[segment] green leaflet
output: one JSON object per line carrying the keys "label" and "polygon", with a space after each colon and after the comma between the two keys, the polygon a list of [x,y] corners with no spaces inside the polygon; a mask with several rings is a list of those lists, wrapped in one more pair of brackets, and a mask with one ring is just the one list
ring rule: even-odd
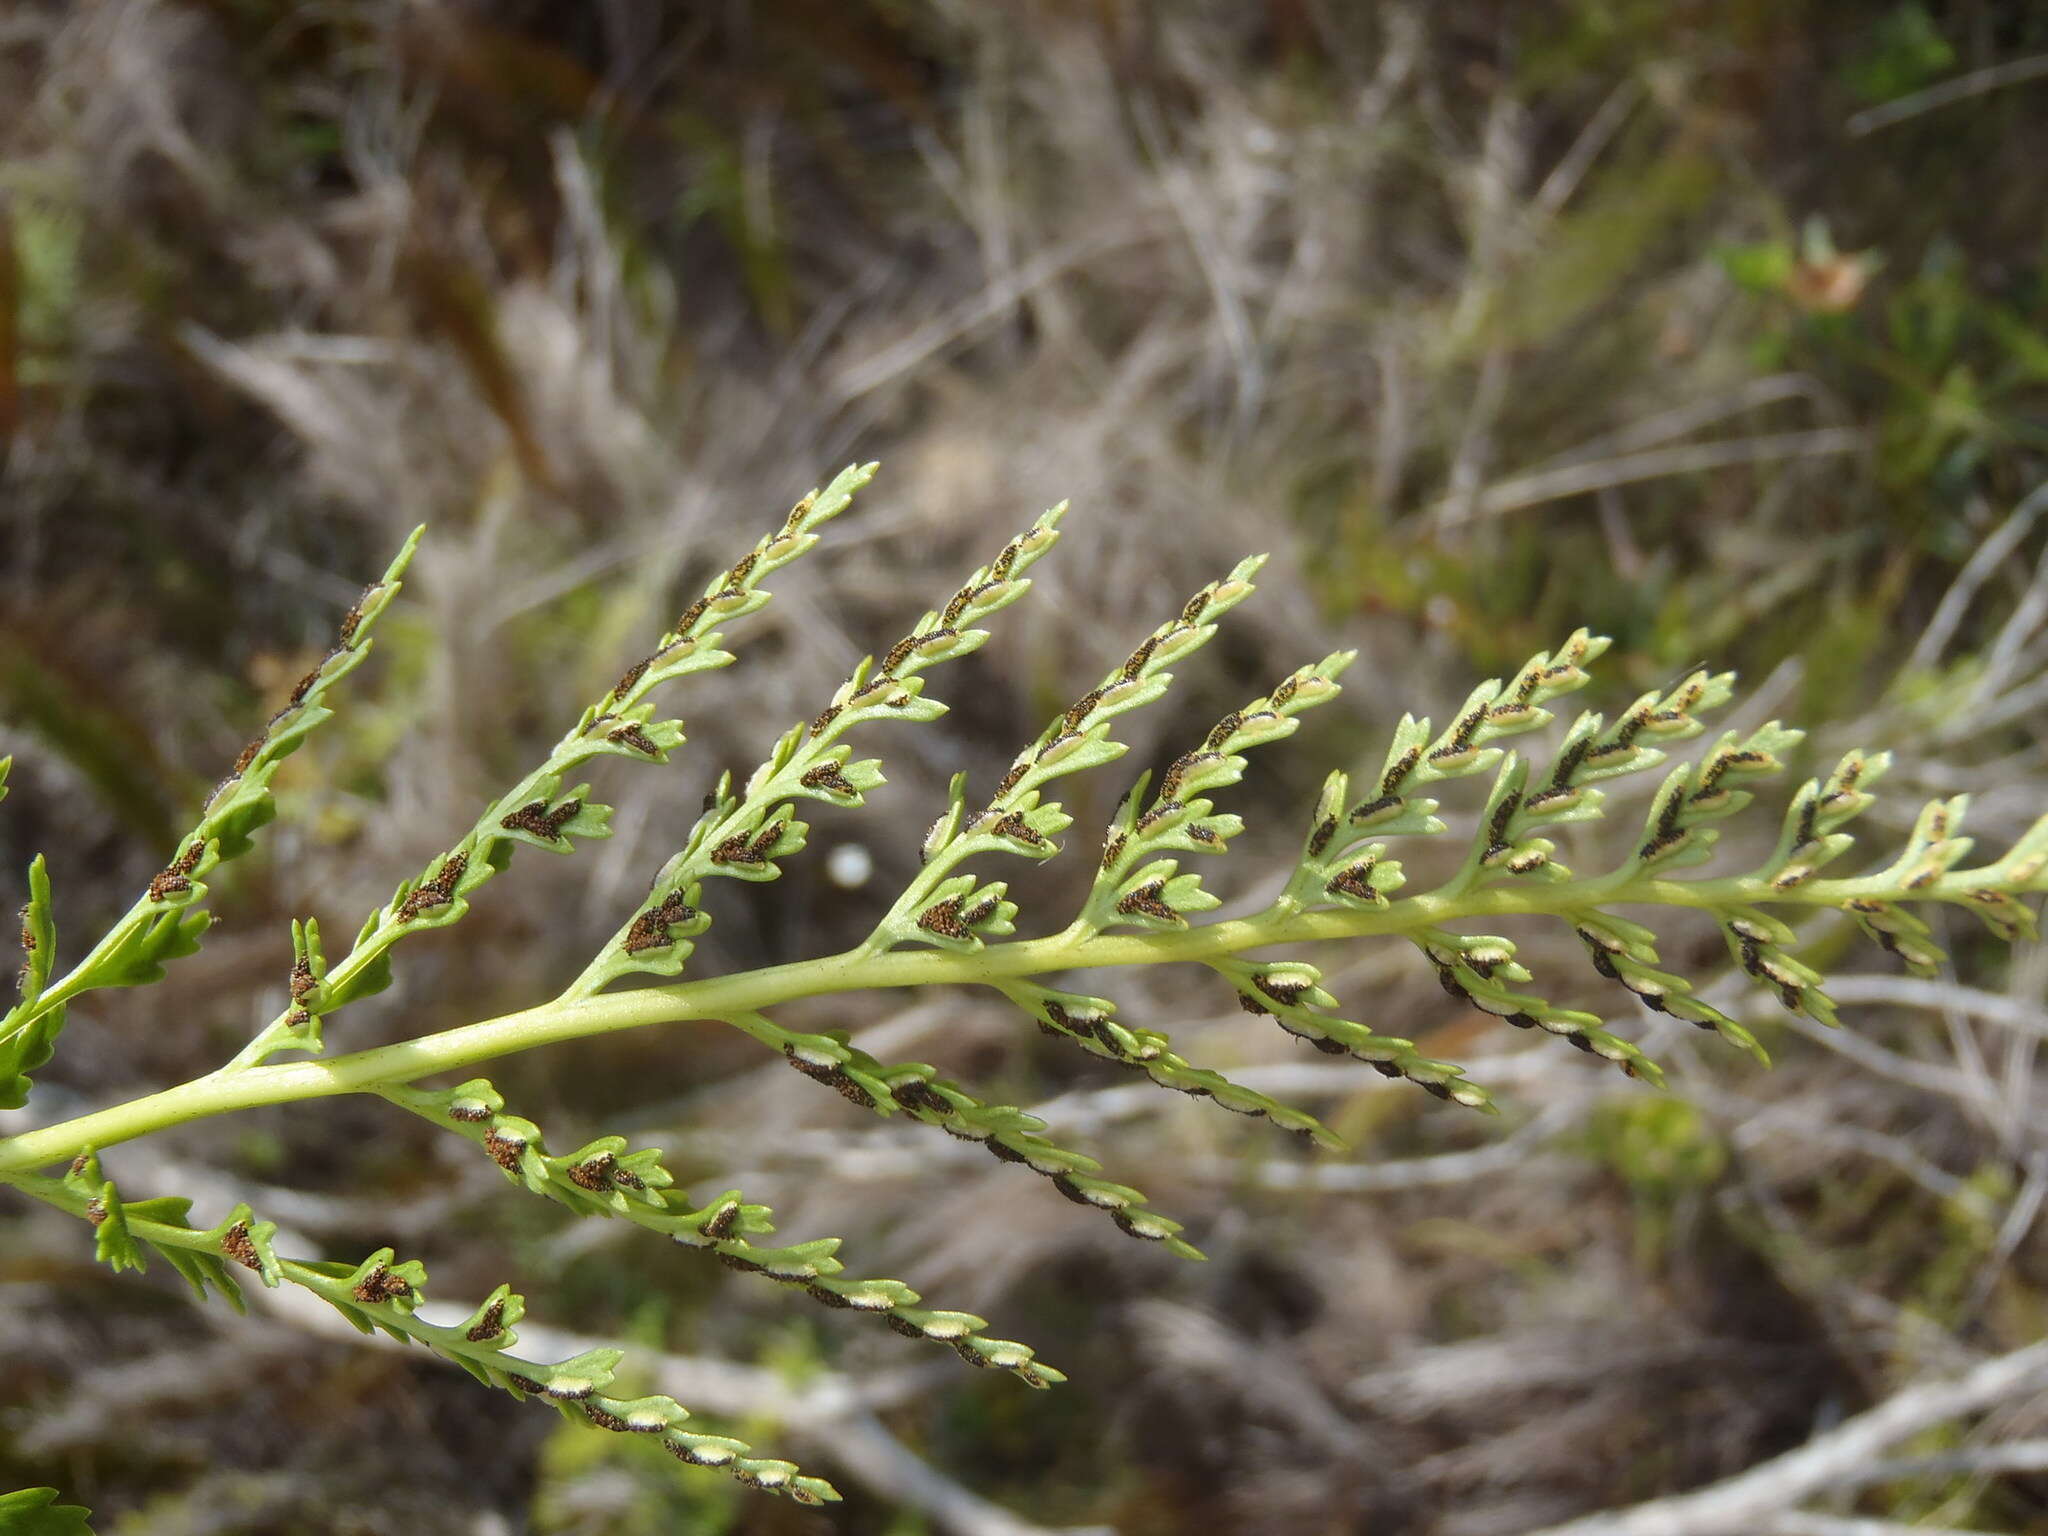
{"label": "green leaflet", "polygon": [[1161,1243],[1181,1257],[1200,1259],[1200,1252],[1179,1236],[1183,1225],[1150,1210],[1145,1196],[1135,1189],[1098,1178],[1101,1165],[1091,1157],[1064,1148],[1043,1134],[1047,1123],[1015,1107],[984,1102],[925,1063],[885,1065],[839,1036],[793,1033],[755,1014],[735,1016],[727,1022],[781,1051],[792,1066],[860,1106],[885,1117],[903,1113],[963,1141],[979,1143],[1001,1161],[1018,1164],[1049,1179],[1061,1194],[1075,1203],[1100,1209],[1128,1236]]}
{"label": "green leaflet", "polygon": [[1172,1049],[1170,1038],[1153,1029],[1126,1027],[1113,1019],[1114,1005],[1105,1000],[1021,981],[1002,984],[1000,989],[1031,1016],[1046,1035],[1073,1042],[1088,1053],[1143,1072],[1151,1082],[1248,1116],[1265,1118],[1282,1129],[1298,1133],[1323,1150],[1342,1151],[1346,1144],[1314,1117],[1235,1082],[1220,1073],[1194,1066]]}
{"label": "green leaflet", "polygon": [[57,1490],[49,1488],[30,1488],[0,1495],[0,1536],[92,1536],[89,1520],[90,1511],[80,1506],[56,1504]]}

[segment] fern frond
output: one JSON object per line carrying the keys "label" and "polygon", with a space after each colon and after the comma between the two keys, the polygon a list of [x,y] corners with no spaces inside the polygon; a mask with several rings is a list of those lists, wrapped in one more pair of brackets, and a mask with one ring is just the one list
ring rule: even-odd
{"label": "fern frond", "polygon": [[[349,951],[330,962],[315,921],[293,924],[289,1007],[225,1068],[195,1081],[0,1140],[0,1180],[89,1221],[97,1254],[118,1270],[166,1257],[198,1291],[240,1300],[230,1265],[314,1291],[355,1323],[426,1345],[494,1386],[545,1399],[597,1427],[656,1435],[677,1456],[815,1502],[831,1489],[730,1440],[684,1430],[678,1404],[610,1395],[616,1351],[548,1365],[505,1354],[524,1303],[503,1286],[459,1327],[432,1327],[415,1316],[426,1273],[383,1249],[358,1264],[294,1262],[246,1205],[199,1232],[182,1198],[129,1199],[99,1165],[102,1151],[193,1118],[344,1093],[374,1093],[476,1143],[515,1182],[581,1216],[616,1216],[843,1310],[861,1311],[1039,1387],[1064,1378],[971,1314],[927,1309],[902,1281],[848,1277],[834,1236],[771,1247],[771,1212],[731,1189],[693,1205],[657,1152],[608,1135],[559,1154],[480,1077],[441,1089],[419,1084],[521,1050],[677,1020],[722,1020],[866,1112],[918,1120],[1029,1168],[1131,1234],[1199,1258],[1183,1230],[1031,1113],[981,1097],[925,1063],[882,1063],[839,1031],[796,1031],[774,1021],[779,1006],[825,995],[940,985],[995,989],[1050,1035],[1158,1084],[1341,1148],[1314,1118],[1187,1060],[1164,1032],[1119,1022],[1113,1004],[1064,982],[1067,973],[1180,963],[1213,971],[1249,1012],[1330,1055],[1347,1055],[1468,1108],[1493,1106],[1458,1063],[1424,1054],[1406,1023],[1352,1018],[1296,947],[1389,938],[1414,949],[1455,1005],[1558,1037],[1654,1085],[1663,1075],[1619,1024],[1548,997],[1500,923],[1560,923],[1629,1005],[1685,1020],[1764,1061],[1756,1036],[1662,961],[1649,909],[1701,912],[1724,936],[1733,965],[1787,1009],[1832,1026],[1838,1013],[1796,924],[1819,913],[1844,917],[1920,975],[1941,963],[1927,911],[1960,906],[2008,942],[2035,935],[2028,898],[2048,889],[2048,816],[1993,861],[1971,865],[1963,795],[1928,804],[1901,850],[1857,868],[1855,824],[1890,759],[1859,750],[1793,792],[1768,853],[1753,869],[1712,873],[1720,839],[1800,745],[1801,733],[1777,722],[1721,734],[1696,759],[1670,760],[1732,696],[1732,676],[1699,669],[1607,716],[1579,713],[1547,758],[1498,744],[1550,725],[1554,700],[1586,687],[1607,641],[1586,631],[1471,691],[1443,728],[1404,714],[1376,772],[1341,767],[1325,778],[1285,888],[1261,910],[1229,918],[1186,860],[1225,850],[1246,824],[1211,798],[1240,781],[1249,751],[1294,735],[1303,711],[1334,698],[1351,652],[1327,656],[1226,717],[1118,804],[1078,913],[1050,924],[969,865],[984,854],[1052,860],[1072,820],[1049,786],[1123,756],[1114,719],[1167,693],[1170,665],[1197,653],[1252,587],[1256,558],[1199,590],[1021,750],[985,800],[956,774],[914,874],[864,941],[845,951],[722,976],[685,976],[716,880],[774,881],[807,842],[804,801],[855,808],[883,781],[879,760],[854,758],[847,733],[880,720],[933,721],[946,707],[924,693],[925,673],[984,644],[981,622],[1025,594],[1027,568],[1053,546],[1062,507],[1052,510],[838,687],[815,718],[788,728],[743,785],[722,777],[688,840],[574,983],[540,1006],[344,1056],[266,1065],[278,1051],[319,1052],[321,1018],[386,984],[391,946],[410,932],[452,924],[519,845],[560,853],[610,828],[576,771],[601,754],[661,761],[683,740],[681,723],[654,718],[652,689],[733,659],[717,629],[767,602],[760,580],[804,552],[872,471],[850,468],[725,570],[535,769],[367,920]],[[60,981],[47,867],[30,866],[20,1003],[0,1026],[0,1106],[20,1103],[73,998],[96,986],[141,984],[198,941],[202,879],[268,816],[267,775],[325,714],[324,691],[359,661],[368,627],[395,589],[409,544],[322,662],[210,801],[198,830],[144,898]],[[1660,768],[1664,774],[1610,867],[1582,874],[1562,860],[1560,836],[1608,820],[1608,784]],[[1392,852],[1401,837],[1448,838],[1455,822],[1466,836],[1447,879],[1420,891]]]}

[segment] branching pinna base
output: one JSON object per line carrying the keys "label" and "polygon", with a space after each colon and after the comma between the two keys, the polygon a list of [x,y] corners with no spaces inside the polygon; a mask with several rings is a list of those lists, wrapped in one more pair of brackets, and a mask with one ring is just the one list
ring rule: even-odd
{"label": "branching pinna base", "polygon": [[[1313,965],[1256,958],[1277,946],[1387,936],[1412,943],[1451,996],[1520,1027],[1544,1030],[1653,1083],[1661,1069],[1596,1017],[1546,1001],[1506,938],[1457,931],[1474,919],[1547,916],[1571,924],[1595,970],[1641,1001],[1763,1057],[1754,1036],[1659,964],[1656,935],[1617,908],[1690,908],[1718,922],[1735,963],[1791,1011],[1834,1024],[1823,976],[1794,956],[1794,918],[1817,909],[1846,913],[1916,974],[1942,959],[1916,906],[1962,905],[2007,941],[2035,933],[2023,896],[2048,888],[2048,816],[1996,861],[1965,868],[1964,797],[1929,804],[1903,851],[1881,869],[1830,879],[1888,758],[1856,753],[1794,793],[1772,855],[1749,873],[1682,879],[1801,738],[1778,723],[1722,735],[1698,760],[1669,768],[1625,862],[1589,876],[1561,864],[1552,829],[1602,817],[1602,781],[1659,767],[1731,693],[1732,676],[1697,672],[1607,718],[1580,714],[1544,763],[1494,745],[1550,723],[1549,703],[1582,687],[1607,642],[1582,630],[1508,679],[1481,683],[1442,731],[1405,716],[1377,773],[1328,777],[1283,894],[1251,918],[1201,921],[1218,903],[1187,860],[1224,851],[1244,824],[1209,798],[1239,781],[1249,751],[1292,735],[1301,713],[1336,696],[1350,652],[1302,668],[1212,726],[1151,783],[1141,775],[1106,829],[1090,894],[1070,926],[1045,938],[1018,938],[1006,885],[980,873],[991,857],[1053,858],[1072,820],[1046,788],[1123,755],[1113,720],[1166,694],[1170,674],[1253,589],[1254,559],[1198,592],[1028,745],[984,801],[957,777],[913,879],[864,942],[843,953],[724,976],[683,979],[718,879],[773,881],[806,843],[805,800],[853,808],[884,778],[846,739],[865,725],[939,718],[924,674],[981,646],[984,621],[1025,594],[1027,569],[1054,547],[1063,507],[1043,516],[878,659],[865,659],[809,722],[792,727],[743,786],[722,778],[686,846],[660,868],[648,897],[559,997],[530,1009],[375,1049],[323,1057],[321,1021],[389,983],[392,949],[412,932],[454,924],[521,845],[561,854],[608,831],[608,814],[572,776],[601,754],[662,763],[685,741],[681,721],[656,718],[652,694],[671,680],[731,663],[724,632],[769,601],[761,580],[802,554],[874,472],[864,465],[809,496],[688,607],[670,631],[453,845],[366,919],[346,953],[329,959],[313,919],[293,924],[288,1006],[219,1071],[137,1100],[0,1140],[0,1180],[91,1223],[97,1255],[119,1271],[159,1253],[196,1287],[242,1304],[229,1264],[314,1292],[354,1323],[424,1345],[493,1385],[612,1431],[648,1434],[681,1459],[811,1503],[838,1498],[830,1485],[725,1437],[693,1433],[675,1401],[607,1395],[621,1356],[609,1349],[550,1364],[512,1354],[523,1301],[502,1285],[463,1323],[439,1327],[417,1317],[426,1271],[384,1249],[353,1265],[280,1258],[271,1225],[243,1206],[201,1230],[180,1198],[126,1199],[100,1168],[100,1152],[175,1125],[250,1107],[370,1092],[474,1142],[514,1182],[581,1215],[619,1217],[720,1259],[1042,1387],[1064,1379],[1023,1345],[987,1336],[982,1318],[926,1307],[901,1281],[849,1277],[832,1238],[772,1246],[770,1212],[730,1189],[698,1204],[677,1188],[659,1153],[611,1136],[559,1153],[482,1078],[435,1090],[421,1081],[543,1045],[685,1019],[729,1023],[864,1110],[919,1120],[1024,1166],[1133,1236],[1200,1258],[1175,1223],[1020,1109],[982,1100],[924,1063],[881,1063],[838,1033],[794,1032],[769,1016],[779,1004],[819,994],[950,985],[997,989],[1045,1032],[1175,1089],[1338,1147],[1316,1119],[1184,1059],[1164,1033],[1118,1020],[1111,1001],[1061,990],[1049,980],[1067,971],[1189,962],[1212,970],[1244,1008],[1329,1054],[1351,1056],[1459,1105],[1491,1110],[1485,1089],[1409,1042],[1344,1017]],[[30,867],[19,1003],[0,1022],[0,1108],[20,1107],[57,1044],[69,1004],[99,988],[145,985],[198,946],[209,924],[205,880],[275,814],[267,786],[278,764],[329,716],[325,693],[362,659],[418,535],[343,621],[339,642],[240,757],[149,889],[68,973],[58,978],[50,883],[41,858]],[[1434,785],[1490,773],[1493,782],[1462,865],[1438,889],[1406,896],[1395,839],[1445,833]]]}

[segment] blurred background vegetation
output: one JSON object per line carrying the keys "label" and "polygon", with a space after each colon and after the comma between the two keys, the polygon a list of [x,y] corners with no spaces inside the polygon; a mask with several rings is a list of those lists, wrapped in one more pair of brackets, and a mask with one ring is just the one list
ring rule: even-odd
{"label": "blurred background vegetation", "polygon": [[[951,724],[882,743],[893,788],[818,835],[870,853],[874,883],[842,890],[813,861],[779,888],[736,893],[698,962],[732,968],[819,952],[864,932],[959,767],[982,778],[1186,591],[1254,547],[1275,551],[1265,590],[1133,736],[1133,766],[1335,643],[1364,648],[1357,686],[1255,774],[1235,805],[1284,853],[1325,766],[1372,758],[1401,709],[1437,712],[1583,622],[1617,637],[1594,708],[1711,658],[1832,751],[1858,740],[1907,749],[1882,826],[1900,828],[1925,793],[1975,789],[1989,840],[2048,808],[2042,536],[2025,501],[2048,464],[2048,284],[2039,163],[2048,128],[2047,11],[2020,0],[1477,0],[1355,5],[1344,0],[732,0],[687,4],[519,0],[17,0],[0,12],[0,743],[19,759],[0,844],[7,901],[32,850],[51,855],[64,930],[87,935],[158,868],[185,815],[415,521],[432,535],[340,722],[279,779],[283,818],[219,896],[224,926],[163,988],[89,1009],[44,1077],[48,1115],[204,1071],[277,1007],[294,913],[344,930],[462,827],[780,507],[848,459],[882,459],[883,476],[820,554],[785,576],[743,665],[677,702],[693,738],[680,768],[611,776],[621,836],[570,866],[527,860],[456,933],[415,943],[396,989],[329,1033],[345,1049],[505,1010],[554,990],[625,912],[721,767],[739,768],[1041,506],[1072,496],[1068,542],[949,699]],[[708,1025],[634,1034],[493,1073],[562,1145],[607,1130],[656,1140],[702,1183],[775,1203],[791,1236],[845,1233],[851,1262],[985,1314],[1075,1376],[1048,1396],[972,1375],[634,1233],[577,1229],[375,1103],[236,1117],[132,1155],[127,1176],[254,1198],[332,1257],[392,1242],[429,1260],[445,1298],[514,1279],[540,1319],[675,1357],[737,1431],[802,1455],[850,1495],[830,1520],[680,1469],[647,1445],[512,1410],[434,1362],[195,1311],[170,1275],[112,1282],[66,1222],[0,1200],[0,1486],[55,1481],[113,1533],[1021,1532],[1046,1527],[1500,1536],[1730,1475],[1933,1371],[2038,1338],[2048,1317],[2039,1042],[2048,965],[1955,932],[1959,972],[2008,1014],[1894,987],[1885,962],[1817,930],[1815,951],[1847,969],[1855,1041],[1816,1042],[1744,999],[1780,1064],[1770,1075],[1642,1026],[1681,1069],[1668,1097],[1486,1030],[1404,955],[1356,954],[1339,971],[1395,1032],[1477,1053],[1510,1113],[1483,1124],[1261,1036],[1191,977],[1121,987],[1130,1018],[1170,1026],[1190,1056],[1306,1096],[1357,1148],[1325,1167],[1235,1121],[1109,1080],[974,997],[872,998],[791,1018],[853,1027],[1030,1104],[1184,1220],[1213,1261],[1185,1267],[1124,1242],[1013,1170],[867,1121]],[[2048,1531],[2048,1480],[1948,1461],[1840,1493],[1835,1511],[1994,1531]],[[2040,1402],[1915,1441],[1916,1454],[2048,1433]],[[858,1423],[815,1406],[844,1375],[880,1385]],[[1056,927],[1074,877],[1053,867],[1034,912]],[[1720,965],[1707,931],[1666,949],[1695,972]],[[1077,796],[1084,827],[1123,787],[1114,774]],[[1235,878],[1261,890],[1255,837]]]}

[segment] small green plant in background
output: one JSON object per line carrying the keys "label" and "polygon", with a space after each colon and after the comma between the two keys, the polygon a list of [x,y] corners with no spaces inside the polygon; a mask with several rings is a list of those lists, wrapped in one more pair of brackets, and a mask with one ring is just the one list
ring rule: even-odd
{"label": "small green plant in background", "polygon": [[1634,1203],[1635,1262],[1646,1272],[1654,1271],[1670,1237],[1675,1217],[1684,1202],[1710,1188],[1726,1168],[1729,1150],[1694,1105],[1677,1098],[1622,1099],[1600,1107],[1591,1128],[1591,1147],[1628,1186]]}
{"label": "small green plant in background", "polygon": [[89,1511],[79,1506],[57,1504],[55,1489],[33,1488],[0,1494],[0,1536],[90,1536]]}
{"label": "small green plant in background", "polygon": [[[923,1063],[883,1063],[837,1032],[798,1032],[771,1015],[790,1000],[882,988],[971,985],[998,991],[1049,1037],[1332,1150],[1342,1143],[1314,1118],[1182,1057],[1168,1036],[1058,982],[1066,972],[1176,963],[1205,967],[1253,1019],[1474,1111],[1493,1106],[1460,1066],[1348,1017],[1312,963],[1267,957],[1282,946],[1384,937],[1410,946],[1456,1000],[1660,1084],[1660,1067],[1597,1016],[1550,1002],[1506,937],[1462,931],[1477,920],[1539,918],[1570,924],[1593,970],[1633,1000],[1764,1056],[1754,1036],[1660,961],[1657,932],[1622,911],[1698,912],[1718,926],[1734,964],[1789,1011],[1834,1024],[1824,976],[1794,954],[1798,918],[1843,912],[1917,974],[1942,958],[1919,908],[1959,905],[2008,941],[2035,931],[2022,897],[2048,888],[2048,817],[1997,858],[1970,865],[1962,796],[1927,805],[1904,848],[1858,873],[1834,875],[1888,758],[1858,751],[1793,792],[1767,855],[1742,872],[1690,875],[1801,738],[1778,722],[1721,734],[1693,760],[1666,763],[1731,696],[1733,676],[1698,670],[1607,715],[1580,713],[1549,751],[1527,756],[1499,744],[1550,724],[1553,702],[1586,686],[1607,642],[1584,631],[1472,692],[1443,725],[1404,715],[1378,768],[1332,773],[1302,819],[1299,855],[1279,895],[1250,916],[1218,918],[1197,857],[1222,854],[1245,824],[1213,799],[1240,781],[1248,752],[1291,736],[1304,712],[1336,697],[1351,652],[1306,665],[1187,740],[1158,776],[1139,775],[1096,843],[1089,893],[1064,927],[1029,938],[995,860],[1054,858],[1074,820],[1050,794],[1060,779],[1116,761],[1115,718],[1165,696],[1172,674],[1253,591],[1257,558],[1201,588],[1044,728],[995,784],[972,793],[962,774],[923,843],[919,870],[862,941],[843,952],[714,977],[688,974],[696,940],[715,918],[718,880],[773,881],[806,846],[805,802],[856,808],[884,777],[849,739],[868,726],[939,719],[926,675],[978,649],[1059,537],[1060,507],[1008,543],[879,657],[869,657],[743,781],[721,777],[687,842],[658,868],[647,896],[560,995],[521,1011],[346,1055],[323,1055],[324,1020],[389,984],[394,949],[411,934],[454,924],[521,847],[562,855],[608,832],[608,813],[576,776],[601,755],[662,764],[684,745],[683,722],[657,714],[658,689],[733,661],[728,634],[770,600],[762,581],[806,552],[874,472],[866,465],[808,496],[706,590],[528,774],[364,921],[347,946],[331,944],[311,917],[292,925],[287,1005],[220,1069],[187,1083],[0,1140],[0,1181],[89,1222],[98,1256],[118,1271],[161,1256],[196,1288],[242,1305],[232,1267],[312,1292],[366,1332],[379,1329],[459,1362],[486,1386],[549,1402],[573,1422],[651,1438],[680,1459],[811,1504],[838,1498],[829,1484],[729,1437],[698,1432],[672,1399],[613,1395],[622,1352],[606,1347],[552,1363],[516,1352],[523,1300],[505,1285],[452,1325],[420,1317],[427,1272],[387,1248],[348,1264],[279,1255],[273,1225],[245,1204],[195,1226],[187,1199],[126,1191],[101,1162],[109,1150],[196,1118],[340,1094],[372,1094],[475,1144],[513,1183],[581,1214],[622,1220],[1042,1389],[1063,1375],[971,1314],[930,1308],[904,1283],[850,1274],[833,1236],[777,1245],[768,1209],[729,1189],[698,1200],[678,1188],[659,1151],[610,1136],[558,1151],[482,1077],[439,1088],[429,1080],[540,1046],[682,1019],[725,1021],[853,1105],[979,1143],[1135,1237],[1199,1258],[1178,1224],[1023,1110],[989,1101]],[[362,660],[412,551],[411,542],[343,620],[339,642],[239,757],[136,903],[65,971],[45,861],[30,866],[19,1001],[0,1023],[0,1105],[23,1106],[73,1004],[97,989],[151,984],[208,933],[207,883],[273,816],[269,784],[279,764],[331,715],[330,692]],[[1644,1200],[1667,1204],[1720,1152],[1685,1116],[1646,1109],[1611,1121],[1616,1157],[1645,1172]],[[1561,861],[1554,831],[1603,818],[1609,781],[1656,769],[1664,776],[1614,867],[1580,873]],[[1462,860],[1432,889],[1410,892],[1397,847],[1448,832],[1437,795],[1460,779],[1491,780],[1474,799]]]}

